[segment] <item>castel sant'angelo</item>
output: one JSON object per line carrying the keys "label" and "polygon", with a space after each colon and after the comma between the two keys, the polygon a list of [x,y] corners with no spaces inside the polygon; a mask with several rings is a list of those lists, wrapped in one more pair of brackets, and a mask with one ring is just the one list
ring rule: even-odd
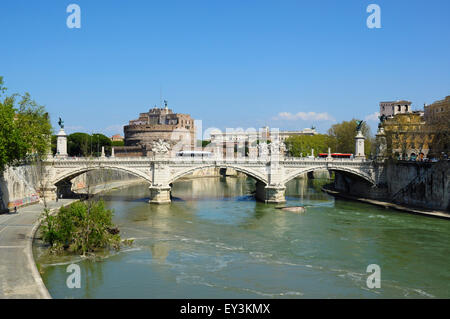
{"label": "castel sant'angelo", "polygon": [[131,120],[128,125],[124,126],[124,140],[125,146],[121,147],[115,147],[115,155],[124,157],[129,156],[149,156],[153,155],[152,148],[154,143],[160,139],[170,144],[172,148],[180,149],[193,149],[195,141],[195,132],[194,119],[188,114],[173,113],[171,109],[168,108],[167,101],[164,101],[164,108],[155,107],[144,113],[140,113],[139,118],[135,120]]}

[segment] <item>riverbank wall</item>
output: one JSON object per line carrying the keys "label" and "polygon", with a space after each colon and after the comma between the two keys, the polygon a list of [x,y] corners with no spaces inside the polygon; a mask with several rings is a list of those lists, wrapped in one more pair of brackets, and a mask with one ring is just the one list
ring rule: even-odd
{"label": "riverbank wall", "polygon": [[342,194],[346,194],[351,196],[393,203],[401,205],[443,211],[450,211],[450,164],[447,160],[433,163],[429,162],[399,162],[387,161],[384,166],[385,182],[380,185],[374,186],[361,179],[342,172],[335,172],[334,189]]}
{"label": "riverbank wall", "polygon": [[407,162],[387,163],[386,168],[386,187],[391,201],[395,203],[441,210],[450,211],[450,161],[440,161],[435,163],[413,162]]}
{"label": "riverbank wall", "polygon": [[20,207],[38,203],[39,199],[38,193],[36,190],[38,182],[38,176],[36,167],[29,165],[19,165],[21,166],[8,167],[2,172],[0,172],[0,212],[11,210],[15,207]]}
{"label": "riverbank wall", "polygon": [[[0,176],[0,212],[12,211],[16,207],[20,208],[26,206],[39,203],[40,198],[37,189],[39,188],[38,167],[31,165],[22,165],[14,167],[7,167]],[[100,185],[107,185],[110,183],[122,181],[138,182],[143,180],[133,175],[121,171],[107,170],[95,170],[76,177],[72,180],[72,191],[76,192],[87,188],[87,184],[91,187],[96,187]]]}

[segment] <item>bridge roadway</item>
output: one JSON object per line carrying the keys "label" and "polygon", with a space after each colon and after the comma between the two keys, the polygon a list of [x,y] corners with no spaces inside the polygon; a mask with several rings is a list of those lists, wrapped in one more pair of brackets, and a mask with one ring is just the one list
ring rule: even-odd
{"label": "bridge roadway", "polygon": [[303,174],[317,170],[339,171],[357,178],[364,182],[371,187],[375,187],[384,181],[384,166],[363,158],[349,159],[317,158],[300,158],[284,157],[276,154],[265,157],[251,158],[247,157],[235,158],[185,158],[164,156],[148,157],[108,157],[90,158],[50,157],[44,161],[44,174],[45,186],[40,190],[47,199],[55,199],[57,194],[65,196],[71,193],[71,180],[75,177],[92,170],[107,169],[123,171],[144,179],[149,183],[150,203],[162,204],[170,202],[170,196],[171,184],[181,177],[202,169],[214,167],[219,168],[231,168],[248,175],[256,180],[256,196],[258,200],[268,203],[279,203],[285,201],[284,193],[286,183]]}

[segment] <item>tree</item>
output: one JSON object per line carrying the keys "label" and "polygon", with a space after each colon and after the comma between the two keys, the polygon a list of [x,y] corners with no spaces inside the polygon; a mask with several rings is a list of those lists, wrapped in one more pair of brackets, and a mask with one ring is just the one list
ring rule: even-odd
{"label": "tree", "polygon": [[10,96],[5,96],[6,89],[3,85],[3,77],[0,77],[0,171],[4,170],[5,166],[18,164],[23,160],[27,158],[40,159],[47,154],[50,146],[50,141],[52,128],[50,122],[49,116],[44,107],[39,105],[26,92],[24,95],[14,94]]}
{"label": "tree", "polygon": [[303,157],[311,154],[311,149],[314,149],[315,154],[328,152],[328,147],[332,148],[334,144],[334,139],[328,135],[322,134],[308,136],[310,135],[296,135],[288,137],[285,141],[286,147],[290,156],[298,157],[303,156]]}
{"label": "tree", "polygon": [[[100,156],[102,147],[105,147],[105,153],[110,154],[112,142],[107,136],[98,133],[90,135],[86,133],[76,132],[78,133],[73,133],[68,136],[68,154],[71,156],[78,156],[82,157],[93,156]],[[112,145],[115,146],[122,146],[120,145]]]}
{"label": "tree", "polygon": [[202,148],[204,148],[212,142],[209,140],[203,140],[201,141],[202,145]]}
{"label": "tree", "polygon": [[81,133],[77,132],[77,133],[70,134],[68,137],[68,154],[71,156],[77,156],[84,157],[89,155],[90,154],[91,146],[91,137],[89,134],[85,133]]}
{"label": "tree", "polygon": [[92,135],[92,154],[95,154],[96,157],[101,156],[101,151],[102,147],[105,147],[105,152],[109,154],[110,154],[111,150],[111,142],[110,138],[104,135],[99,133],[96,133]]}
{"label": "tree", "polygon": [[[355,153],[355,141],[357,122],[356,118],[349,121],[344,121],[340,123],[333,125],[328,131],[328,133],[334,140],[335,145],[331,148],[336,152],[345,153]],[[369,125],[364,121],[361,128],[362,133],[365,137],[365,153],[368,157],[371,154],[372,148],[371,146],[373,138],[371,134]]]}
{"label": "tree", "polygon": [[114,146],[121,147],[119,146],[124,146],[124,142],[123,140],[121,141],[111,141],[111,146],[116,147]]}

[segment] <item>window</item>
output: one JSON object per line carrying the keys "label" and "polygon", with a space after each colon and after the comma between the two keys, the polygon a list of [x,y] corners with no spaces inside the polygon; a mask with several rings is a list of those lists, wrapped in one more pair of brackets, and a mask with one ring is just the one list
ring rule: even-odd
{"label": "window", "polygon": [[398,105],[398,111],[401,111],[401,105]]}
{"label": "window", "polygon": [[405,111],[408,111],[408,105],[405,105]]}

